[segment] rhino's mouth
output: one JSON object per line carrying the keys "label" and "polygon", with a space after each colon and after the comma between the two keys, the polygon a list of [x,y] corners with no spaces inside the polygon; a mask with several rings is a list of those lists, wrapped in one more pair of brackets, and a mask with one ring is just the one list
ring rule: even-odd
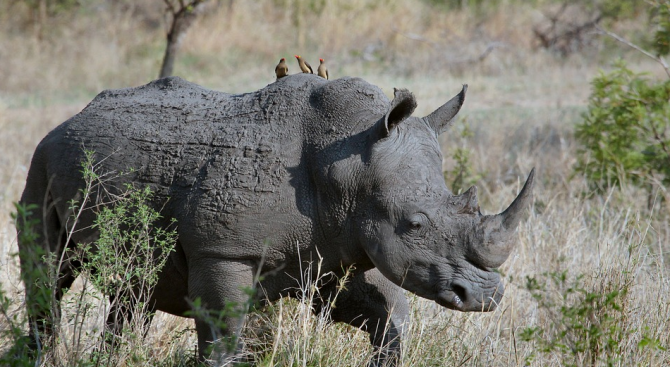
{"label": "rhino's mouth", "polygon": [[435,300],[438,304],[449,309],[461,311],[466,311],[464,308],[465,305],[463,301],[461,296],[455,292],[448,290],[442,292],[438,294]]}
{"label": "rhino's mouth", "polygon": [[[444,290],[437,294],[435,301],[440,305],[449,309],[465,312],[486,312],[495,310],[496,307],[502,297],[502,290],[498,288],[491,297],[487,297],[482,294],[478,297],[473,295],[464,288],[457,285],[452,285],[451,289]],[[489,302],[486,301],[488,298]]]}

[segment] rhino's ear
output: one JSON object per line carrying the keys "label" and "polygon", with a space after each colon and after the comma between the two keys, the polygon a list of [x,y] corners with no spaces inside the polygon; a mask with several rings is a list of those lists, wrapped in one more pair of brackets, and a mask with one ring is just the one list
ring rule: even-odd
{"label": "rhino's ear", "polygon": [[394,89],[394,98],[388,111],[384,117],[383,121],[380,125],[380,133],[381,137],[385,137],[389,135],[392,130],[411,115],[417,106],[416,99],[412,93],[405,89]]}
{"label": "rhino's ear", "polygon": [[458,113],[464,102],[466,92],[468,87],[466,83],[463,87],[461,92],[429,115],[424,118],[427,122],[438,135],[447,130],[453,123],[453,119]]}

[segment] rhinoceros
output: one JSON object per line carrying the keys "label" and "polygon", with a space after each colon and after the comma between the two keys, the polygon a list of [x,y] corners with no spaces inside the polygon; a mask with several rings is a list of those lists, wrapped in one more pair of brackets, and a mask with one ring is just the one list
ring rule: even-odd
{"label": "rhinoceros", "polygon": [[[413,93],[397,88],[391,101],[379,88],[359,78],[346,77],[330,81],[306,73],[285,77],[255,92],[236,95],[210,90],[177,77],[162,78],[140,87],[102,91],[86,108],[51,131],[39,144],[32,159],[21,204],[33,207],[21,224],[42,223],[36,240],[19,239],[23,272],[30,271],[34,257],[25,255],[49,248],[61,256],[64,249],[95,243],[94,218],[84,212],[68,244],[64,244],[62,233],[68,230],[69,200],[77,198],[85,183],[79,170],[86,150],[95,152],[97,168],[105,172],[126,172],[107,182],[113,189],[128,183],[153,190],[155,207],[166,220],[177,220],[177,246],[166,262],[149,303],[151,309],[182,316],[190,314],[194,299],[208,309],[218,310],[233,302],[245,305],[251,288],[259,302],[268,303],[285,296],[297,298],[296,283],[309,259],[322,258],[321,271],[342,276],[345,268],[355,266],[345,290],[334,280],[320,285],[323,300],[341,290],[329,315],[333,322],[344,322],[367,331],[376,354],[371,364],[397,364],[403,328],[408,319],[408,304],[403,289],[457,311],[491,311],[500,302],[504,288],[496,268],[503,264],[516,242],[514,233],[532,194],[533,170],[515,200],[501,214],[481,215],[475,186],[457,196],[445,186],[438,135],[447,130],[464,102],[467,85],[460,93],[426,117],[411,117],[417,105]],[[195,315],[200,358],[223,358],[223,340],[231,340],[241,329],[244,319],[232,315],[225,320],[226,328],[215,328]],[[48,309],[30,303],[38,290],[35,282],[27,282],[26,289],[33,341],[51,329],[44,317]],[[80,262],[64,261],[55,295],[57,301],[72,283]],[[319,313],[325,306],[315,300],[314,311]]]}

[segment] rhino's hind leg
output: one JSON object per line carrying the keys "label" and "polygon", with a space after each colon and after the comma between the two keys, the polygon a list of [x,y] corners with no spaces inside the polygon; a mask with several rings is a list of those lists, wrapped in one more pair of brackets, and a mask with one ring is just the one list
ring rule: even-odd
{"label": "rhino's hind leg", "polygon": [[70,261],[67,256],[63,256],[67,239],[65,231],[50,195],[38,187],[31,191],[29,184],[22,197],[17,215],[17,234],[21,267],[21,276],[26,288],[26,308],[29,325],[29,344],[32,350],[42,350],[51,338],[55,338],[60,320],[61,311],[60,302],[64,293],[73,283],[76,277],[76,270],[80,263]]}
{"label": "rhino's hind leg", "polygon": [[[30,288],[26,287],[26,303],[28,311],[29,331],[30,348],[35,350],[44,348],[47,343],[54,338],[58,337],[60,327],[61,313],[61,301],[65,292],[71,287],[76,278],[75,266],[68,262],[64,262],[60,268],[58,278],[54,280],[48,273],[39,275],[44,269],[31,268],[32,276],[36,280]],[[36,277],[44,277],[45,280],[37,280]]]}
{"label": "rhino's hind leg", "polygon": [[[375,352],[369,366],[396,366],[399,362],[401,350],[401,338],[404,326],[409,318],[409,306],[401,288],[397,286],[384,277],[378,270],[372,269],[361,274],[357,274],[346,284],[346,290],[341,291],[337,297],[335,307],[331,309],[331,317],[333,321],[346,323],[368,332]],[[331,289],[321,289],[322,296],[335,291],[335,284],[330,284]],[[317,312],[322,309],[317,304]]]}
{"label": "rhino's hind leg", "polygon": [[209,359],[216,365],[220,365],[241,360],[237,353],[240,349],[239,340],[245,317],[249,307],[251,290],[254,286],[254,267],[248,262],[206,258],[199,258],[189,263],[189,275],[188,279],[189,297],[194,303],[192,313],[195,319],[198,342],[199,356],[201,360]]}

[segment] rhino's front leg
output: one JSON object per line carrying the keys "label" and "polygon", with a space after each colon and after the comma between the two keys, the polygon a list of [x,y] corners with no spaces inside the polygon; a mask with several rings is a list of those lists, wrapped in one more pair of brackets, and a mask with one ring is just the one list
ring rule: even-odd
{"label": "rhino's front leg", "polygon": [[238,360],[235,352],[239,350],[238,341],[249,305],[250,289],[254,286],[253,279],[254,272],[252,266],[246,262],[204,258],[189,262],[189,298],[195,301],[199,300],[199,305],[196,301],[193,311],[198,339],[199,359],[208,360],[217,365],[223,365]]}
{"label": "rhino's front leg", "polygon": [[[375,354],[370,362],[370,366],[396,366],[399,362],[401,350],[401,338],[404,326],[409,318],[409,304],[401,288],[397,286],[384,277],[378,270],[374,269],[356,275],[346,285],[346,290],[342,290],[337,296],[335,306],[331,311],[331,317],[333,321],[347,323],[370,333],[370,340],[375,350]],[[331,299],[336,286],[331,283],[330,288]]]}

